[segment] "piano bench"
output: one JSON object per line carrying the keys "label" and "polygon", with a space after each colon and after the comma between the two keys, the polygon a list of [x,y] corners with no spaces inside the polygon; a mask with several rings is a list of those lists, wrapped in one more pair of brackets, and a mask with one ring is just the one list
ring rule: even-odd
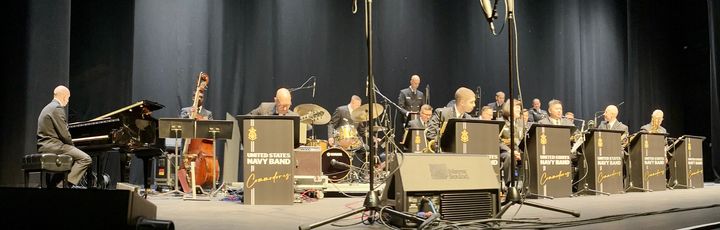
{"label": "piano bench", "polygon": [[[67,185],[68,174],[71,169],[73,162],[72,157],[67,155],[60,155],[52,153],[38,153],[34,154],[25,155],[21,166],[24,172],[24,186],[28,188],[30,172],[40,172],[40,188],[42,188],[44,183],[43,176],[47,173],[63,173],[64,177],[63,181],[63,185]],[[54,185],[45,185],[49,187]]]}

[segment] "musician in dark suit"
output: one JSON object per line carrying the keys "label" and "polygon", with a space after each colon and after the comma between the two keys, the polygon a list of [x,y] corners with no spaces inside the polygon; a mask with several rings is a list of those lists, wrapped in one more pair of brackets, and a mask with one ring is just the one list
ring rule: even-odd
{"label": "musician in dark suit", "polygon": [[532,102],[532,107],[529,111],[530,115],[529,118],[529,122],[538,122],[544,118],[548,116],[548,115],[547,111],[541,109],[541,102],[538,98],[534,98]]}
{"label": "musician in dark suit", "polygon": [[[522,117],[523,106],[521,101],[514,99],[512,103],[508,102],[504,103],[502,110],[503,114],[503,119],[505,122],[500,134],[500,148],[499,159],[501,163],[501,167],[503,170],[503,181],[505,185],[509,185],[513,169],[511,169],[511,160],[521,160],[520,142],[525,138],[525,130],[530,127],[526,127]],[[510,154],[511,150],[509,146],[511,141],[510,124],[510,119],[514,119],[514,138],[513,142],[514,146],[514,154]],[[514,115],[510,118],[510,105],[514,103]]]}
{"label": "musician in dark suit", "polygon": [[[359,108],[362,103],[362,99],[356,95],[352,95],[350,102],[346,105],[340,106],[336,108],[334,112],[328,125],[328,143],[332,146],[334,143],[334,136],[335,130],[345,125],[352,125],[358,131],[358,122],[353,120],[352,116],[352,112]],[[360,138],[364,137],[361,134]],[[357,133],[360,134],[360,132]]]}
{"label": "musician in dark suit", "polygon": [[261,103],[258,107],[251,111],[248,115],[267,115],[290,116],[298,116],[298,114],[290,109],[292,104],[292,100],[290,91],[285,88],[281,88],[276,91],[276,95],[273,102],[265,102]]}
{"label": "musician in dark suit", "polygon": [[628,132],[628,126],[625,125],[621,122],[617,120],[617,115],[618,117],[619,112],[618,108],[614,105],[610,105],[606,107],[604,114],[604,120],[606,121],[602,121],[598,126],[598,129],[619,130],[624,131],[624,135],[622,136],[626,137]]}
{"label": "musician in dark suit", "polygon": [[495,102],[493,102],[486,105],[490,107],[493,109],[493,119],[498,119],[502,117],[502,109],[503,104],[505,101],[505,93],[501,91],[500,91],[496,93],[495,98]]}
{"label": "musician in dark suit", "polygon": [[408,123],[409,128],[418,128],[425,129],[432,115],[433,109],[430,105],[424,103],[421,107],[420,113],[418,118],[411,121]]}
{"label": "musician in dark suit", "polygon": [[[212,112],[203,107],[204,97],[204,93],[200,93],[198,107],[202,108],[198,114],[200,117],[200,119],[209,120],[213,120]],[[191,106],[189,106],[181,109],[180,118],[190,118],[195,109]]]}
{"label": "musician in dark suit", "polygon": [[[74,146],[71,136],[69,132],[65,109],[69,101],[70,95],[70,90],[66,87],[61,85],[54,89],[54,97],[52,101],[43,108],[38,118],[37,137],[37,151],[40,153],[52,153],[71,156],[74,162],[68,177],[68,182],[72,184],[65,187],[76,187],[84,176],[86,171],[92,162],[92,158],[87,154]],[[55,185],[62,180],[62,175],[57,174],[50,181],[49,186]]]}
{"label": "musician in dark suit", "polygon": [[554,99],[548,103],[548,114],[549,116],[543,119],[542,119],[537,123],[544,124],[563,125],[574,126],[574,123],[571,121],[562,117],[563,113],[562,103],[558,100]]}
{"label": "musician in dark suit", "polygon": [[481,109],[481,113],[479,118],[482,120],[492,120],[493,118],[493,109],[489,106],[483,106]]}
{"label": "musician in dark suit", "polygon": [[400,106],[401,112],[407,116],[409,112],[416,112],[420,111],[420,107],[424,104],[425,98],[424,93],[418,90],[420,82],[420,75],[412,75],[410,81],[410,86],[407,88],[401,90],[398,97],[398,105]]}
{"label": "musician in dark suit", "polygon": [[428,124],[426,132],[426,138],[429,140],[435,140],[439,137],[441,128],[443,124],[452,118],[472,118],[468,113],[472,111],[475,105],[475,93],[471,90],[464,87],[460,87],[455,93],[455,99],[456,103],[453,107],[449,107],[440,108],[436,109],[431,118]]}
{"label": "musician in dark suit", "polygon": [[651,121],[649,124],[643,125],[640,129],[641,131],[645,131],[651,133],[667,133],[667,130],[663,127],[661,126],[664,116],[664,115],[663,111],[659,110],[654,110],[651,116]]}

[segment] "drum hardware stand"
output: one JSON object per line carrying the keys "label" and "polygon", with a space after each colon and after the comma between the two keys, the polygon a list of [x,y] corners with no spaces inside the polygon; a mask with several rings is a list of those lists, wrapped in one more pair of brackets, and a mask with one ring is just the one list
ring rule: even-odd
{"label": "drum hardware stand", "polygon": [[[379,191],[374,190],[374,170],[370,170],[369,190],[366,196],[362,207],[316,223],[299,225],[299,229],[304,230],[313,229],[369,210],[368,220],[372,225],[375,220],[375,213],[386,214],[396,217],[416,222],[419,224],[427,225],[424,219],[388,208],[381,208]],[[374,84],[373,61],[372,30],[372,0],[365,0],[365,22],[366,40],[368,56],[368,90],[370,122],[371,125],[374,119],[375,89]],[[374,157],[377,149],[373,147],[370,148],[370,164],[374,166]],[[368,143],[372,143],[370,137],[368,137]]]}
{"label": "drum hardware stand", "polygon": [[[583,188],[572,194],[570,195],[573,196],[578,196],[583,193],[586,192],[591,192],[597,194],[608,195],[609,197],[610,193],[604,192],[597,190],[590,189],[586,179],[584,179],[583,184]],[[586,176],[589,169],[587,163],[587,158],[584,157],[584,155],[582,155],[583,159],[583,163],[585,166],[586,171],[585,174]]]}
{"label": "drum hardware stand", "polygon": [[[515,71],[517,66],[516,59],[516,55],[515,51],[517,51],[516,40],[516,26],[514,12],[514,0],[508,0],[506,3],[506,16],[508,28],[508,37],[509,67],[508,83],[510,104],[514,98],[513,91],[513,78],[516,76]],[[577,217],[581,216],[579,212],[527,201],[524,200],[523,196],[517,187],[517,179],[514,171],[511,175],[511,185],[508,189],[505,203],[496,216],[496,218],[501,218],[506,211],[512,206],[516,204],[524,205],[567,214]],[[510,150],[510,157],[514,157],[515,147],[514,140],[515,142],[515,127],[514,123],[516,119],[510,119]],[[511,170],[515,171],[516,160],[511,160]],[[514,115],[514,106],[510,106],[510,114]],[[494,17],[494,13],[488,17]],[[493,7],[493,11],[495,11],[495,7]]]}
{"label": "drum hardware stand", "polygon": [[632,177],[632,161],[630,156],[628,154],[627,159],[627,169],[628,187],[623,191],[627,192],[633,190],[637,190],[647,192],[651,192],[654,190],[637,187],[636,188],[633,184]]}

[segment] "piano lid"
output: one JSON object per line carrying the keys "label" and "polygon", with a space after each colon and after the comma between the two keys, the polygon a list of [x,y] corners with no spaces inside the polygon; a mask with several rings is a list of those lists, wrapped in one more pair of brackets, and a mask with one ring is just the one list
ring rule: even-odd
{"label": "piano lid", "polygon": [[95,121],[107,118],[120,113],[132,111],[133,109],[137,109],[146,108],[150,111],[153,111],[164,108],[165,106],[156,102],[151,101],[147,100],[142,100],[130,105],[114,111],[93,119],[89,121]]}

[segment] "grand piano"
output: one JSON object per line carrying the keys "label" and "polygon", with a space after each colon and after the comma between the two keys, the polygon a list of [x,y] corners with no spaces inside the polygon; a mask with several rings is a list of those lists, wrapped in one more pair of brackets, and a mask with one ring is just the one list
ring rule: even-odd
{"label": "grand piano", "polygon": [[[161,104],[147,100],[142,100],[135,103],[93,119],[86,121],[75,122],[68,125],[72,140],[76,147],[92,155],[110,151],[116,151],[127,154],[133,154],[142,159],[143,158],[145,181],[149,175],[148,168],[151,166],[147,163],[149,159],[160,154],[165,150],[164,141],[158,137],[158,120],[151,116],[153,111],[164,108]],[[127,181],[127,176],[126,169],[121,168],[121,181]],[[98,174],[102,174],[102,168],[97,167]],[[129,164],[123,163],[126,167]],[[98,180],[103,180],[101,176]]]}

